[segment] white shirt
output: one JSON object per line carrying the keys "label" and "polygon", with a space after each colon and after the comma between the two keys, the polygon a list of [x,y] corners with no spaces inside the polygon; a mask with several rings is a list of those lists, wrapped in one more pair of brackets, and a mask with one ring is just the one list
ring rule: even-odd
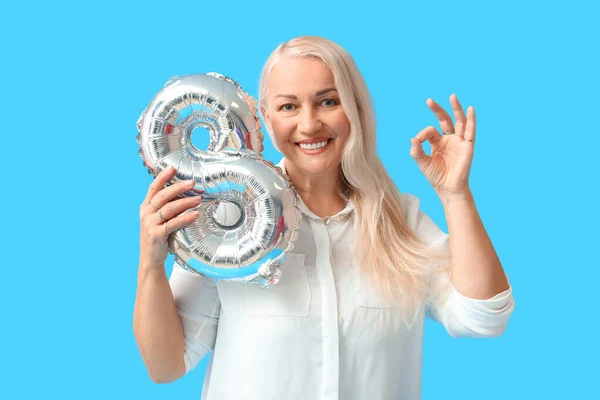
{"label": "white shirt", "polygon": [[[169,281],[182,322],[185,339],[185,363],[187,372],[193,369],[204,356],[214,349],[205,377],[201,400],[334,400],[365,400],[420,399],[422,362],[423,318],[409,330],[404,324],[400,310],[378,295],[360,274],[350,252],[355,238],[353,206],[351,202],[340,212],[325,222],[309,210],[300,199],[300,208],[303,214],[299,238],[281,268],[283,274],[279,283],[263,290],[259,285],[224,281],[215,283],[175,265]],[[427,307],[427,316],[442,323],[451,336],[490,337],[503,334],[514,306],[511,288],[487,300],[470,299],[460,294],[453,287],[443,304],[432,304]],[[420,209],[418,197],[402,193],[405,215],[410,226],[427,244],[449,246],[448,236]],[[448,276],[432,276],[431,283],[441,287],[450,280]]]}

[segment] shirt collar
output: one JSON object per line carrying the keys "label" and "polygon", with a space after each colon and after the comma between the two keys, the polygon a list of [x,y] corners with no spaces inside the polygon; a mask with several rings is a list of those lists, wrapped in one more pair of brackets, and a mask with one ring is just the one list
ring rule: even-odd
{"label": "shirt collar", "polygon": [[[348,200],[344,209],[332,216],[328,218],[326,223],[347,217],[354,209],[354,205],[352,201]],[[305,204],[300,196],[296,192],[296,196],[298,200],[298,207],[302,213],[312,219],[323,222],[323,219],[312,212],[308,208]],[[285,166],[285,158],[282,158],[280,162],[276,165],[281,169],[284,174],[287,174]]]}

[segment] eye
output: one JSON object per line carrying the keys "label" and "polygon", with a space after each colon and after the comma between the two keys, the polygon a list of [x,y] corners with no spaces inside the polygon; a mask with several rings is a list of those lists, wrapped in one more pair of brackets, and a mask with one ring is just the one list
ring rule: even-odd
{"label": "eye", "polygon": [[324,99],[321,103],[322,105],[326,107],[330,107],[334,106],[338,104],[337,100],[330,98],[328,99]]}
{"label": "eye", "polygon": [[287,103],[278,107],[278,110],[281,111],[281,110],[286,111],[294,111],[295,107],[294,104],[288,103]]}

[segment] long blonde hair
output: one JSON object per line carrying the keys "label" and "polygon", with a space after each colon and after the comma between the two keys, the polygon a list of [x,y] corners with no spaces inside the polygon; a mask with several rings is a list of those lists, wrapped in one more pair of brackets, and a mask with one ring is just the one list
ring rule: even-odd
{"label": "long blonde hair", "polygon": [[383,296],[393,301],[404,310],[405,320],[409,326],[421,316],[425,304],[430,300],[429,279],[432,269],[426,266],[448,267],[448,251],[427,246],[409,227],[404,216],[401,194],[387,172],[376,152],[376,124],[371,98],[365,81],[349,53],[336,43],[320,37],[305,36],[295,38],[278,46],[269,57],[262,72],[259,90],[260,104],[266,108],[266,94],[270,72],[282,55],[294,57],[313,57],[319,59],[332,71],[343,109],[350,122],[351,130],[342,155],[342,180],[346,187],[344,195],[351,199],[355,206],[355,231],[365,233],[355,244],[355,254],[363,275],[368,278]]}

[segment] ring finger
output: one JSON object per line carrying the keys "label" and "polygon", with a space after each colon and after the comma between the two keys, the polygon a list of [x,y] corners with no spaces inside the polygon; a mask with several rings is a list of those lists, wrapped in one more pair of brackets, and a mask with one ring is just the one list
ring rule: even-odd
{"label": "ring finger", "polygon": [[185,211],[197,207],[201,202],[201,196],[194,196],[175,200],[168,203],[162,207],[155,213],[157,217],[158,223],[164,223],[183,213]]}
{"label": "ring finger", "polygon": [[192,212],[186,213],[181,214],[167,221],[163,224],[158,226],[158,229],[161,229],[164,234],[166,240],[169,236],[169,235],[174,232],[188,225],[196,220],[200,214],[198,210],[193,210]]}

